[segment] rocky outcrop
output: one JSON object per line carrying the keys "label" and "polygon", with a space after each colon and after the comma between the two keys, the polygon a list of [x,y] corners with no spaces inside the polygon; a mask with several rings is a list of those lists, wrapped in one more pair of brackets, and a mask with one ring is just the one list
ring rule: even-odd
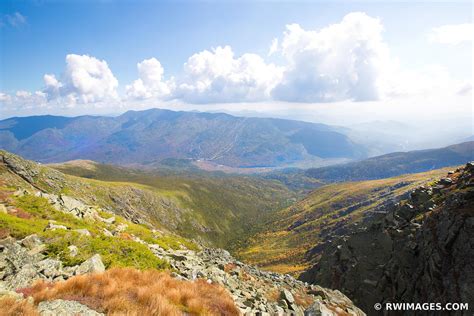
{"label": "rocky outcrop", "polygon": [[[241,310],[244,315],[304,315],[309,306],[313,312],[307,315],[334,315],[338,314],[364,315],[342,292],[326,289],[316,285],[311,285],[297,280],[290,276],[271,272],[262,271],[253,266],[245,264],[235,259],[225,250],[213,248],[206,248],[198,252],[187,250],[165,250],[156,245],[149,245],[150,249],[159,257],[167,259],[176,271],[175,277],[187,280],[193,280],[199,278],[205,279],[210,283],[216,283],[226,288],[231,294],[236,304]],[[323,311],[332,311],[333,313],[325,313]],[[318,310],[319,314],[314,311]]]}
{"label": "rocky outcrop", "polygon": [[[209,283],[216,283],[226,288],[244,315],[335,315],[342,313],[353,315],[365,315],[347,297],[340,292],[301,282],[288,275],[284,275],[263,271],[234,259],[227,251],[220,249],[207,248],[197,252],[189,250],[166,250],[157,245],[141,242],[149,247],[159,257],[169,261],[174,271],[173,276],[179,279],[186,280],[205,279]],[[64,267],[61,261],[46,257],[41,253],[44,248],[40,238],[34,234],[22,240],[7,238],[0,241],[0,296],[11,296],[17,298],[23,297],[16,292],[29,287],[37,280],[41,279],[53,282],[64,280],[74,276],[89,273],[99,273],[106,270],[99,255],[95,255],[78,266]],[[51,302],[44,302],[37,307],[41,315],[88,315],[87,310],[83,310],[79,303],[58,300]]]}
{"label": "rocky outcrop", "polygon": [[359,306],[371,314],[377,314],[373,307],[375,303],[394,302],[462,302],[474,306],[474,267],[472,263],[474,256],[474,163],[468,163],[465,167],[455,171],[431,186],[420,187],[412,192],[408,199],[388,208],[386,213],[373,218],[366,226],[355,229],[352,234],[335,241],[333,247],[326,251],[317,264],[301,276],[302,280],[341,290],[351,298]]}
{"label": "rocky outcrop", "polygon": [[100,255],[95,255],[78,266],[64,267],[61,261],[46,257],[43,253],[46,248],[37,235],[31,235],[21,240],[16,240],[10,237],[0,240],[0,289],[12,291],[31,286],[37,280],[41,279],[52,282],[61,281],[69,278],[75,275],[106,271]]}

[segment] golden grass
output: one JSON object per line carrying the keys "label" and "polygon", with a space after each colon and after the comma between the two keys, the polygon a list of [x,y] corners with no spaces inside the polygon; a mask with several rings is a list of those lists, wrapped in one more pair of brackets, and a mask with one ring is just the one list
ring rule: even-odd
{"label": "golden grass", "polygon": [[34,305],[30,303],[26,300],[17,300],[11,297],[0,298],[0,316],[40,316]]}
{"label": "golden grass", "polygon": [[44,281],[40,281],[31,288],[24,290],[24,293],[32,296],[36,304],[42,301],[60,299],[77,301],[97,311],[112,315],[182,315],[184,311],[189,315],[239,315],[239,311],[227,291],[218,285],[209,284],[202,280],[192,281],[183,281],[172,278],[169,274],[153,270],[141,271],[129,268],[114,268],[103,273],[78,276],[56,283],[48,283]]}

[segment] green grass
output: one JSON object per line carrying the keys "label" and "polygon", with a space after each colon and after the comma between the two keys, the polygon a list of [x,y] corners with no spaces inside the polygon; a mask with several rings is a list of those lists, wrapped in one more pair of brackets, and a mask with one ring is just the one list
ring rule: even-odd
{"label": "green grass", "polygon": [[[103,236],[93,237],[84,236],[74,232],[68,231],[59,231],[57,232],[50,232],[45,236],[48,241],[48,246],[47,250],[48,256],[53,257],[60,258],[63,263],[70,266],[79,264],[95,254],[100,254],[106,268],[114,267],[134,267],[140,269],[170,269],[168,262],[155,256],[146,246],[131,240],[125,240],[120,238]],[[68,247],[73,244],[78,247],[79,251],[77,256],[71,258]]]}
{"label": "green grass", "polygon": [[[53,167],[72,176],[67,177],[77,183],[85,183],[90,189],[84,190],[82,186],[71,187],[71,196],[83,196],[87,198],[87,192],[92,191],[100,206],[114,208],[114,202],[110,200],[110,196],[117,193],[131,202],[131,206],[138,212],[143,212],[152,224],[163,230],[170,229],[175,233],[188,238],[206,240],[216,246],[228,248],[234,247],[259,229],[257,224],[261,222],[263,217],[272,212],[285,207],[294,201],[296,195],[280,183],[274,180],[267,180],[244,176],[233,176],[201,173],[175,174],[168,172],[147,172],[108,165],[85,162],[73,162],[62,164],[57,164]],[[129,188],[138,189],[143,193],[138,200],[130,194]],[[163,208],[162,203],[154,203],[154,201],[165,200],[171,205]]]}
{"label": "green grass", "polygon": [[[10,197],[10,202],[16,209],[21,210],[21,217],[10,214],[0,213],[0,229],[17,239],[21,239],[32,234],[36,234],[42,238],[47,246],[46,252],[47,256],[61,259],[66,266],[78,265],[95,254],[100,254],[106,267],[134,267],[140,269],[170,269],[168,262],[155,256],[147,246],[126,238],[105,236],[102,232],[103,228],[112,230],[118,225],[123,223],[128,226],[125,232],[136,236],[150,243],[157,244],[166,249],[179,249],[184,246],[190,249],[197,250],[197,245],[179,236],[155,233],[146,226],[132,223],[117,215],[115,224],[109,224],[98,221],[79,219],[71,215],[54,209],[45,198],[38,197],[31,195],[26,195],[21,197]],[[65,230],[45,230],[49,220],[55,220],[58,225],[63,225],[71,229]],[[68,247],[72,245],[78,246],[79,251],[77,256],[71,257]],[[75,229],[86,229],[92,232],[92,236],[85,236],[73,230]],[[0,191],[11,193],[6,187],[0,187]],[[99,211],[105,218],[110,217],[109,213]]]}

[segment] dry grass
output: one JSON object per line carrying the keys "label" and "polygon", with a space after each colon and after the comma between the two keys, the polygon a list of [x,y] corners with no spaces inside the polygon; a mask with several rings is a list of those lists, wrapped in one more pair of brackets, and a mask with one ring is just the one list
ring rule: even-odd
{"label": "dry grass", "polygon": [[8,214],[15,216],[19,218],[26,219],[31,219],[32,217],[32,215],[20,208],[15,208],[17,209],[10,209],[8,212]]}
{"label": "dry grass", "polygon": [[40,316],[36,309],[34,305],[30,303],[26,300],[17,300],[11,297],[0,298],[0,316]]}
{"label": "dry grass", "polygon": [[42,281],[35,284],[28,292],[34,299],[36,303],[46,300],[63,299],[77,301],[95,310],[112,315],[181,315],[185,312],[190,315],[239,315],[239,311],[235,306],[232,299],[225,289],[217,285],[209,284],[202,280],[198,280],[193,282],[174,279],[166,273],[153,270],[141,271],[129,268],[115,268],[100,274],[92,274],[74,277],[65,281],[53,284]]}
{"label": "dry grass", "polygon": [[237,265],[233,263],[228,263],[224,265],[224,271],[228,273],[229,273],[237,268]]}

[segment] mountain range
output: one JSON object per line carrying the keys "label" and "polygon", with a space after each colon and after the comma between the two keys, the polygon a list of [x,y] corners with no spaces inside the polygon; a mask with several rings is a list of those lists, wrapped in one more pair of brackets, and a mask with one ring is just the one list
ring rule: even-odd
{"label": "mountain range", "polygon": [[305,175],[314,178],[325,181],[354,181],[386,178],[408,173],[422,172],[465,163],[474,160],[474,141],[470,141],[442,148],[412,151],[406,152],[396,152],[359,161],[339,165],[317,168],[311,168],[305,171]]}
{"label": "mountain range", "polygon": [[220,113],[179,112],[158,109],[142,111],[130,111],[116,117],[94,116],[67,117],[49,116],[16,117],[0,121],[0,138],[1,148],[40,162],[60,162],[77,159],[88,159],[100,162],[127,165],[151,166],[167,159],[186,159],[192,161],[205,161],[218,165],[249,168],[285,166],[305,162],[320,163],[325,160],[344,160],[365,157],[366,151],[363,146],[354,142],[345,134],[343,129],[326,125],[281,119],[237,117]]}

